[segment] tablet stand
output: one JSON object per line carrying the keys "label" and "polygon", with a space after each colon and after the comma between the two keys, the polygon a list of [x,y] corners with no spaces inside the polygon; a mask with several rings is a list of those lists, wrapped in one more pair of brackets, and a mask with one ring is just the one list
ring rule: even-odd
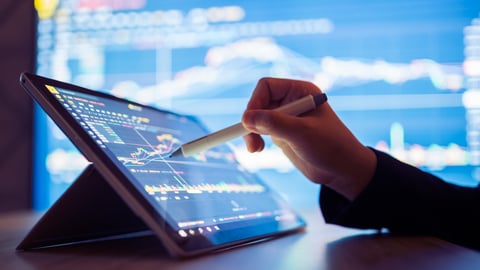
{"label": "tablet stand", "polygon": [[17,249],[22,250],[33,249],[82,242],[95,241],[132,233],[143,232],[149,232],[148,228],[142,220],[134,214],[126,204],[105,180],[91,163],[85,169],[75,181],[34,226],[22,242],[18,245]]}

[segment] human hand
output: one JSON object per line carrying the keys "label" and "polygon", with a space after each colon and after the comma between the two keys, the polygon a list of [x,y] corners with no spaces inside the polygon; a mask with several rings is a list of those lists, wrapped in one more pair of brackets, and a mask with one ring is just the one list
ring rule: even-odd
{"label": "human hand", "polygon": [[260,135],[270,135],[274,143],[281,148],[284,153],[301,172],[311,181],[328,186],[352,201],[368,183],[373,175],[376,165],[376,156],[372,151],[360,143],[334,112],[327,102],[316,109],[299,117],[272,110],[284,104],[289,103],[310,94],[317,94],[322,91],[310,82],[296,80],[272,78],[263,78],[258,82],[242,118],[242,123],[251,133],[244,136],[249,152],[255,152],[262,151],[265,145],[264,141]]}

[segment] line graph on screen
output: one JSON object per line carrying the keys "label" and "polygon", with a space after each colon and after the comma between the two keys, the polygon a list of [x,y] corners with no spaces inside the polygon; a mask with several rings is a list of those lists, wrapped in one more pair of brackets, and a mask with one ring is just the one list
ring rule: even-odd
{"label": "line graph on screen", "polygon": [[141,145],[135,144],[131,145],[137,145],[134,150],[125,155],[119,155],[118,158],[125,166],[142,166],[147,165],[154,161],[163,161],[168,158],[169,154],[181,146],[181,140],[168,133],[164,133],[155,136],[155,142],[151,143],[147,141],[143,136],[141,136],[143,141],[146,143]]}
{"label": "line graph on screen", "polygon": [[130,138],[124,142],[121,147],[114,147],[118,159],[125,167],[141,167],[150,165],[153,162],[192,162],[205,163],[209,162],[234,163],[236,159],[234,153],[227,148],[215,148],[202,152],[196,154],[188,158],[170,158],[170,154],[182,145],[182,140],[169,133],[165,133],[154,135],[136,130],[138,137]]}

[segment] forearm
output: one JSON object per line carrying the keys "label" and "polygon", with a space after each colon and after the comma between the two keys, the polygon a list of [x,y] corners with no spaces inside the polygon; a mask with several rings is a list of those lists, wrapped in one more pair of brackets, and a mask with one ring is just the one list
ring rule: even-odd
{"label": "forearm", "polygon": [[394,159],[383,153],[376,151],[377,159],[377,166],[374,176],[369,184],[356,199],[352,202],[327,187],[322,187],[320,202],[323,214],[327,222],[351,227],[364,228],[386,228],[393,232],[424,234],[434,235],[440,237],[467,245],[480,247],[480,233],[476,233],[480,227],[480,189],[459,187],[445,182],[432,175]]}

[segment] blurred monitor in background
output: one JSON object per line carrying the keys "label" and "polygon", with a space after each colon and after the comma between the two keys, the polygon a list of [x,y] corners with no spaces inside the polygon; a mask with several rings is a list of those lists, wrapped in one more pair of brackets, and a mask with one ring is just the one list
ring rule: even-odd
{"label": "blurred monitor in background", "polygon": [[[451,0],[368,1],[340,0],[335,2],[306,0],[284,1],[232,1],[210,0],[201,1],[97,0],[39,0],[34,2],[38,13],[36,70],[38,74],[159,107],[199,116],[212,131],[222,128],[239,121],[251,93],[258,79],[265,76],[285,77],[312,81],[329,94],[329,103],[364,144],[374,147],[459,185],[474,186],[480,181],[480,2]],[[44,209],[52,204],[88,163],[53,122],[38,109],[36,115],[34,201],[34,209]],[[318,188],[305,179],[270,141],[262,154],[248,154],[241,139],[231,141],[238,159],[250,170],[256,172],[297,207],[316,205]]]}

